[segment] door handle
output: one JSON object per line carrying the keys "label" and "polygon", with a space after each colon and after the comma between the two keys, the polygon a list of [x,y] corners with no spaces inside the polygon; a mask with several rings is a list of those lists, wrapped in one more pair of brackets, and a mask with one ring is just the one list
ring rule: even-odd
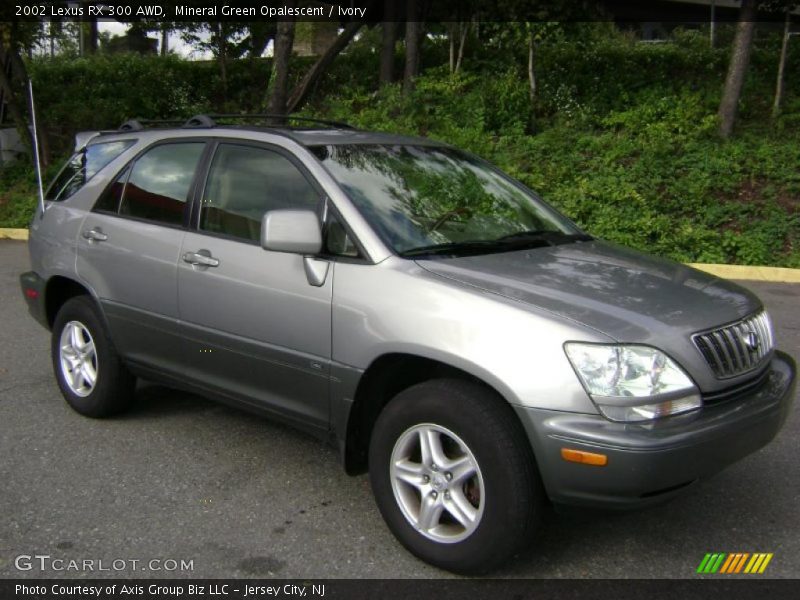
{"label": "door handle", "polygon": [[108,236],[102,232],[102,231],[98,226],[90,230],[82,232],[83,237],[90,242],[94,242],[105,241],[108,239]]}
{"label": "door handle", "polygon": [[182,256],[183,261],[196,266],[215,267],[219,266],[219,260],[203,252],[208,252],[206,251],[200,251],[198,252],[187,252]]}

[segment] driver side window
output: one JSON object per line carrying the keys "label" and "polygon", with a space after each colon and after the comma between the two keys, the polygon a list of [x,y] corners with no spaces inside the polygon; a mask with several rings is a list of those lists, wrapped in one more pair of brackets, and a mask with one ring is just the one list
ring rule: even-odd
{"label": "driver side window", "polygon": [[300,170],[285,156],[275,151],[252,146],[232,144],[220,144],[213,159],[204,191],[200,214],[200,230],[255,242],[259,241],[262,215],[269,210],[290,208],[316,210],[320,201],[320,195]]}

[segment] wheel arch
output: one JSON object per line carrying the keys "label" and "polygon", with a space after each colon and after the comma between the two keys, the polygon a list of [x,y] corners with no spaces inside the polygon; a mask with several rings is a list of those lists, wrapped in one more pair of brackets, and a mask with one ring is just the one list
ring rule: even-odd
{"label": "wheel arch", "polygon": [[391,399],[404,390],[416,384],[433,379],[448,378],[469,381],[487,389],[510,405],[514,396],[511,391],[489,374],[475,366],[458,365],[456,361],[410,352],[389,352],[376,357],[360,377],[347,418],[343,452],[344,471],[353,476],[368,471],[367,457],[372,429],[381,412]]}
{"label": "wheel arch", "polygon": [[[45,314],[48,326],[51,330],[55,321],[56,316],[61,307],[69,300],[74,297],[83,295],[87,296],[99,306],[96,298],[89,288],[75,279],[61,275],[54,275],[47,280],[44,293],[45,309]],[[101,319],[105,322],[105,318],[101,310],[99,311]]]}

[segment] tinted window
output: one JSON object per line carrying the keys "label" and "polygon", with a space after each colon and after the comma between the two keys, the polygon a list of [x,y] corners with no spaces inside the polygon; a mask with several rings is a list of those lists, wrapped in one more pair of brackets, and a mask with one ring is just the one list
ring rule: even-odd
{"label": "tinted window", "polygon": [[182,224],[191,183],[204,146],[203,142],[190,142],[159,145],[148,151],[135,162],[124,190],[124,194],[120,206],[119,214],[170,224]]}
{"label": "tinted window", "polygon": [[207,231],[255,241],[259,239],[262,215],[269,210],[288,208],[299,208],[316,209],[321,196],[292,162],[279,153],[261,148],[228,144],[221,144],[214,157],[205,189],[201,212],[200,228]]}
{"label": "tinted window", "polygon": [[[528,233],[570,236],[582,234],[567,219],[545,204],[531,192],[518,185],[485,162],[453,148],[430,146],[357,144],[310,147],[380,236],[398,253],[437,246],[448,247],[460,243],[483,247],[479,243],[508,240]],[[512,245],[498,244],[495,248],[508,248]]]}
{"label": "tinted window", "polygon": [[120,141],[92,144],[82,149],[72,156],[49,187],[45,196],[47,200],[60,201],[67,199],[80,189],[100,170],[134,144],[135,140]]}
{"label": "tinted window", "polygon": [[127,167],[108,188],[103,193],[95,205],[94,210],[98,211],[117,212],[119,208],[120,203],[123,193],[125,184],[131,169]]}
{"label": "tinted window", "polygon": [[324,231],[324,247],[325,253],[336,256],[355,257],[359,257],[359,252],[357,247],[347,233],[345,228],[337,216],[329,212]]}

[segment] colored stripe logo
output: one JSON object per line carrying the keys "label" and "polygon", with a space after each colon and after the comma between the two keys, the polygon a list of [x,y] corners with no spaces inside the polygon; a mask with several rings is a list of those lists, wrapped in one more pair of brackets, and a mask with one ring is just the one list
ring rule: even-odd
{"label": "colored stripe logo", "polygon": [[773,557],[773,553],[707,553],[697,568],[696,572],[703,574],[737,574],[741,573],[746,574],[763,574],[767,566]]}

